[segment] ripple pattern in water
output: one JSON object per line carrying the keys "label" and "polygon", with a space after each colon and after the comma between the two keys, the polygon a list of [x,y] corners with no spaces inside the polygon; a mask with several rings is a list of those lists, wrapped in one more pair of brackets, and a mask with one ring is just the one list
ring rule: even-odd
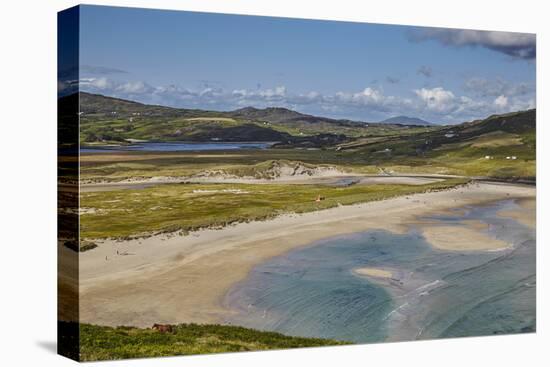
{"label": "ripple pattern in water", "polygon": [[[535,261],[535,231],[511,219],[499,217],[496,212],[514,208],[516,204],[510,200],[483,207],[470,207],[453,215],[425,218],[446,224],[461,225],[459,221],[466,219],[484,222],[490,235],[514,245],[511,249],[493,252],[454,252],[435,250],[413,227],[408,233],[401,235],[383,231],[371,231],[326,239],[276,258],[255,268],[247,279],[233,288],[227,295],[226,303],[237,310],[237,315],[228,321],[232,323],[264,330],[272,330],[292,335],[331,338],[359,343],[528,332],[535,331],[535,296],[536,292]],[[400,279],[378,282],[353,274],[352,269],[366,266],[391,269]]]}

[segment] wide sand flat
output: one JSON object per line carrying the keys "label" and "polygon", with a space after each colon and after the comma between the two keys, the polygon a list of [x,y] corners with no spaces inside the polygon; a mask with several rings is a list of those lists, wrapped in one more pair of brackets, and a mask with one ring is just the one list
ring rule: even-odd
{"label": "wide sand flat", "polygon": [[423,237],[433,246],[439,249],[450,251],[468,251],[491,250],[502,250],[510,247],[510,244],[494,238],[487,234],[483,233],[483,230],[461,225],[422,225],[421,229]]}
{"label": "wide sand flat", "polygon": [[[268,221],[239,224],[219,230],[202,230],[186,236],[172,235],[160,235],[145,239],[120,242],[110,240],[100,243],[98,248],[80,254],[80,321],[96,324],[150,326],[154,323],[177,323],[186,322],[209,323],[223,322],[231,311],[224,308],[222,304],[223,297],[232,286],[245,278],[254,266],[273,257],[323,238],[372,229],[382,229],[402,233],[406,232],[411,224],[421,224],[416,217],[467,205],[481,204],[504,199],[535,199],[535,188],[526,186],[479,183],[446,191],[414,195],[376,202],[335,208],[298,215],[284,215]],[[457,241],[454,250],[471,250],[472,241],[481,244],[475,228],[469,226],[471,230],[454,237]],[[494,249],[493,244],[486,246],[486,240],[475,249]]]}
{"label": "wide sand flat", "polygon": [[519,208],[512,210],[502,210],[497,213],[499,216],[511,218],[530,228],[535,228],[536,224],[536,201],[533,197],[532,199],[522,199],[517,201]]}

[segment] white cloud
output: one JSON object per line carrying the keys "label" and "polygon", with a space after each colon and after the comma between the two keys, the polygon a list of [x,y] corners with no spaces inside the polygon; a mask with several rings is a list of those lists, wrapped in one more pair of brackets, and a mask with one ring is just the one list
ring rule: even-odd
{"label": "white cloud", "polygon": [[347,103],[369,106],[382,105],[384,102],[385,98],[379,90],[368,87],[362,91],[354,93],[344,92],[337,92],[335,96],[337,100]]}
{"label": "white cloud", "polygon": [[453,92],[446,90],[441,87],[437,87],[430,89],[425,88],[413,90],[416,94],[424,103],[427,108],[434,111],[439,112],[450,112],[456,107],[455,103],[455,96]]}
{"label": "white cloud", "polygon": [[114,83],[109,79],[105,77],[102,77],[98,78],[84,78],[80,79],[80,86],[83,87],[89,87],[94,88],[99,90],[103,90],[110,89],[114,87]]}
{"label": "white cloud", "polygon": [[122,93],[133,95],[131,94],[137,94],[152,93],[155,89],[149,85],[148,84],[141,81],[134,81],[132,82],[128,82],[120,85],[116,87],[116,90]]}
{"label": "white cloud", "polygon": [[263,106],[270,105],[274,105],[284,103],[287,101],[287,91],[285,86],[278,86],[274,88],[250,90],[248,89],[239,89],[233,90],[230,94],[226,96],[226,100],[236,100],[238,105],[241,106],[250,105],[259,103]]}
{"label": "white cloud", "polygon": [[534,99],[521,100],[522,99],[516,99],[509,103],[508,102],[508,106],[507,110],[510,111],[515,111],[532,109],[536,107],[536,104]]}
{"label": "white cloud", "polygon": [[358,109],[366,109],[379,112],[387,112],[407,108],[411,101],[409,99],[395,96],[386,96],[381,90],[374,88],[368,87],[363,90],[358,92],[338,92],[333,95],[324,95],[321,102],[326,105],[331,104],[341,105]]}
{"label": "white cloud", "polygon": [[363,91],[359,93],[354,95],[354,98],[361,100],[367,103],[380,103],[383,99],[384,98],[381,92],[378,90],[368,87],[363,90]]}
{"label": "white cloud", "polygon": [[502,95],[500,95],[494,100],[494,104],[499,108],[501,109],[506,107],[508,104],[508,99],[506,96]]}
{"label": "white cloud", "polygon": [[[494,95],[494,90],[501,90],[501,87],[476,95],[458,95],[451,91],[442,87],[413,89],[409,95],[386,95],[381,88],[368,87],[358,91],[343,91],[325,94],[315,91],[300,93],[291,93],[284,85],[271,88],[241,89],[228,90],[218,87],[205,87],[197,89],[187,89],[175,85],[159,86],[152,86],[142,81],[133,81],[121,82],[102,77],[80,79],[80,88],[84,91],[149,103],[180,107],[220,110],[230,110],[246,106],[263,107],[285,107],[312,114],[337,116],[345,118],[353,118],[374,121],[394,115],[406,115],[418,117],[437,122],[456,122],[480,118],[496,113],[534,108],[534,96],[530,94],[509,95],[505,93]],[[508,87],[504,90],[510,91],[514,88]],[[64,85],[60,84],[59,88],[64,89]]]}

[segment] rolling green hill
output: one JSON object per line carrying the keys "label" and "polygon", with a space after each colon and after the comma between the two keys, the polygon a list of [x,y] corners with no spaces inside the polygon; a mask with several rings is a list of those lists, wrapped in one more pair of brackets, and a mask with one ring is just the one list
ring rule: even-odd
{"label": "rolling green hill", "polygon": [[485,176],[499,178],[516,178],[533,179],[536,175],[536,109],[499,115],[494,115],[484,119],[405,136],[394,136],[375,139],[371,138],[359,139],[335,147],[344,155],[354,159],[362,156],[365,163],[388,167],[397,171],[406,166],[413,169],[417,167],[425,173],[448,173],[475,176]]}
{"label": "rolling green hill", "polygon": [[396,116],[380,121],[380,123],[393,124],[411,125],[426,126],[433,126],[434,124],[426,121],[419,118],[404,116]]}
{"label": "rolling green hill", "polygon": [[[320,148],[324,149],[323,160],[327,163],[350,166],[355,170],[380,171],[388,173],[433,173],[513,179],[533,179],[536,175],[536,110],[520,111],[451,126],[424,126],[375,124],[333,119],[308,115],[283,108],[271,108],[259,109],[250,107],[228,112],[207,111],[148,105],[120,99],[85,93],[80,93],[81,119],[81,144],[127,144],[133,140],[156,141],[265,141],[278,142],[264,160],[274,159],[275,150],[286,149],[285,159],[305,161],[318,160],[318,153],[310,157],[304,151],[298,152],[295,148]],[[66,102],[74,101],[75,96],[67,96]],[[63,107],[64,101],[60,99],[59,106]],[[256,156],[255,163],[262,157]]]}
{"label": "rolling green hill", "polygon": [[[258,109],[251,107],[225,112],[175,108],[147,104],[82,92],[78,95],[80,99],[81,125],[80,139],[83,144],[125,143],[131,140],[164,141],[279,141],[291,146],[313,146],[317,147],[340,143],[356,137],[365,136],[384,136],[426,131],[425,127],[384,124],[369,124],[347,120],[339,120],[308,115],[282,108],[272,108]],[[59,103],[61,107],[75,99],[75,95],[62,98]]]}

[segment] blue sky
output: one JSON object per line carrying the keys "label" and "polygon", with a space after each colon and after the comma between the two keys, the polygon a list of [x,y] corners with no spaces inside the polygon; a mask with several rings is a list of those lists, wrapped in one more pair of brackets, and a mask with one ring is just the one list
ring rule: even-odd
{"label": "blue sky", "polygon": [[490,114],[535,107],[535,36],[528,34],[472,31],[371,24],[230,15],[93,6],[82,6],[80,16],[80,86],[81,90],[145,102],[179,107],[218,110],[229,110],[247,106],[281,106],[312,114],[369,121],[376,121],[396,115],[409,115],[440,123],[458,122],[484,117]]}

